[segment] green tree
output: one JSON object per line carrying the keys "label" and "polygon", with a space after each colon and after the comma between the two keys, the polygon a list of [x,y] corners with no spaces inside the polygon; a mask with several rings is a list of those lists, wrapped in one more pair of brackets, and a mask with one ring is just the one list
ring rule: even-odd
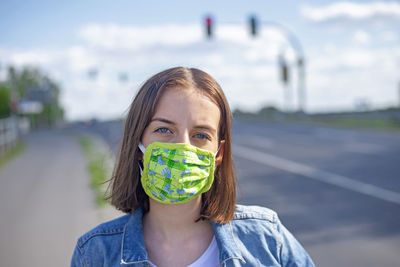
{"label": "green tree", "polygon": [[11,111],[10,108],[10,93],[9,88],[2,84],[0,84],[0,118],[10,116]]}
{"label": "green tree", "polygon": [[21,69],[17,69],[12,66],[8,68],[8,74],[6,82],[10,89],[11,89],[12,99],[17,102],[24,101],[33,101],[42,103],[43,108],[42,112],[38,114],[19,114],[29,117],[34,127],[40,125],[52,126],[59,120],[63,120],[64,113],[62,108],[59,103],[60,89],[59,85],[47,75],[45,74],[39,69],[35,67],[24,67]]}

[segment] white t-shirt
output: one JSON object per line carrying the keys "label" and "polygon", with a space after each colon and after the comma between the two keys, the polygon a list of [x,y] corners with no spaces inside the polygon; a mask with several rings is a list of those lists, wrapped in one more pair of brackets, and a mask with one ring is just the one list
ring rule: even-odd
{"label": "white t-shirt", "polygon": [[[219,250],[214,236],[209,246],[206,250],[196,261],[186,267],[219,267]],[[158,267],[152,263],[151,264],[152,267]]]}

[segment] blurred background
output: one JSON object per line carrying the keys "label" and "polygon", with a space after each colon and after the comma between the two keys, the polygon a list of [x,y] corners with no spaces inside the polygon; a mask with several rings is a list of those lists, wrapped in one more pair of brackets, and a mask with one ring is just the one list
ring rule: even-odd
{"label": "blurred background", "polygon": [[209,73],[221,84],[233,112],[233,150],[240,188],[238,196],[238,203],[260,205],[274,209],[310,254],[317,266],[399,266],[400,224],[400,3],[396,1],[232,1],[106,1],[102,0],[70,1],[0,1],[0,266],[68,266],[76,240],[82,234],[101,222],[122,215],[102,200],[107,185],[101,183],[110,178],[123,132],[123,125],[130,103],[143,82],[157,72],[175,66],[196,67]]}

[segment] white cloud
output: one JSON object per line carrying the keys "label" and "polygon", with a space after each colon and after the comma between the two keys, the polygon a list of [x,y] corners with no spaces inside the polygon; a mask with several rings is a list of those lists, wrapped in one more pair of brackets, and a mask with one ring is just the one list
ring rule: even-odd
{"label": "white cloud", "polygon": [[325,50],[325,53],[322,55],[314,56],[310,61],[315,69],[317,69],[320,71],[324,71],[329,72],[354,68],[359,69],[367,69],[373,67],[379,60],[377,53],[369,49],[349,48],[343,49],[338,50]]}
{"label": "white cloud", "polygon": [[100,64],[98,56],[89,48],[82,46],[74,46],[68,49],[67,49],[65,57],[66,57],[69,69],[71,71],[76,73],[88,71],[91,68]]}
{"label": "white cloud", "polygon": [[200,48],[206,48],[205,43],[213,42],[213,48],[219,47],[217,42],[224,44],[229,43],[239,46],[258,46],[261,44],[265,44],[265,40],[273,44],[280,44],[288,39],[282,32],[273,27],[264,27],[260,30],[259,37],[250,42],[249,33],[244,27],[234,24],[227,24],[217,25],[214,30],[214,36],[212,41],[206,40],[204,30],[202,25],[194,24],[177,25],[177,24],[149,26],[125,26],[114,24],[109,24],[105,25],[99,24],[90,24],[80,29],[78,34],[85,42],[93,47],[98,48],[112,50],[118,49],[135,50],[148,48],[152,50],[157,47],[169,47],[172,49],[180,49],[187,47],[193,48],[193,46]]}
{"label": "white cloud", "polygon": [[[0,60],[20,66],[27,64],[38,65],[60,81],[63,89],[61,102],[65,105],[68,119],[87,118],[94,116],[104,118],[110,118],[122,116],[134,94],[141,83],[155,73],[163,69],[179,65],[196,67],[210,71],[224,87],[232,105],[240,105],[255,110],[260,107],[261,103],[276,98],[275,94],[266,94],[264,90],[272,84],[268,82],[270,76],[276,81],[276,73],[271,71],[271,64],[275,64],[279,49],[286,42],[285,37],[282,33],[268,26],[260,32],[259,38],[250,39],[245,28],[235,25],[219,25],[216,29],[216,37],[212,40],[206,40],[203,30],[195,25],[164,25],[145,27],[110,25],[98,25],[93,24],[83,27],[79,33],[84,42],[61,51],[45,51],[33,50],[0,52]],[[123,84],[117,79],[120,72],[127,72],[129,80]],[[87,72],[94,67],[98,72],[97,78],[90,79]],[[290,55],[294,54],[290,49],[285,51]],[[258,81],[262,83],[262,87],[257,87]]]}
{"label": "white cloud", "polygon": [[[33,50],[0,50],[0,61],[16,64],[35,64],[46,70],[61,83],[63,91],[61,100],[67,110],[67,119],[82,119],[96,117],[105,119],[118,117],[123,115],[140,85],[153,74],[166,68],[179,65],[201,68],[213,75],[224,89],[232,108],[238,107],[254,111],[267,103],[273,103],[283,108],[283,87],[279,79],[277,57],[282,47],[289,47],[282,33],[270,27],[263,29],[260,37],[251,40],[245,28],[233,25],[219,25],[215,40],[206,40],[202,29],[193,25],[162,25],[142,28],[137,26],[103,25],[92,25],[84,27],[80,32],[83,42],[64,50],[51,50],[47,51]],[[308,47],[307,72],[308,103],[307,107],[309,111],[316,111],[328,108],[332,109],[354,104],[354,99],[364,96],[371,98],[373,103],[386,103],[392,99],[392,84],[400,57],[400,50],[396,47],[391,49],[372,50],[368,47],[358,48],[340,46],[334,43],[329,43],[318,51],[314,48]],[[295,55],[291,49],[286,49],[287,57],[291,63],[292,85],[293,91],[297,86],[297,70],[293,65]],[[95,67],[98,71],[97,79],[89,79],[87,71]],[[363,43],[369,38],[367,33],[360,30],[357,39]],[[118,75],[122,72],[128,73],[128,81],[123,83],[118,80]]]}
{"label": "white cloud", "polygon": [[94,24],[83,27],[79,32],[80,37],[81,37],[91,45],[98,46],[109,49],[121,48],[130,50],[134,50],[146,46],[169,45],[187,45],[198,41],[202,39],[202,32],[199,25],[186,25],[182,26],[178,25],[148,26],[122,26],[115,24],[102,25]]}
{"label": "white cloud", "polygon": [[388,30],[383,32],[380,35],[381,39],[386,42],[393,42],[398,40],[398,34],[396,34],[396,32]]}
{"label": "white cloud", "polygon": [[365,45],[370,43],[370,36],[367,32],[359,30],[360,31],[355,32],[353,37],[353,41],[357,43]]}
{"label": "white cloud", "polygon": [[301,14],[306,18],[314,22],[325,22],[334,20],[361,21],[371,20],[378,19],[389,19],[400,20],[400,3],[394,2],[374,2],[364,3],[342,2],[337,2],[324,7],[319,7],[303,6],[301,9]]}
{"label": "white cloud", "polygon": [[356,99],[367,99],[371,103],[373,108],[396,104],[398,100],[397,91],[397,85],[400,78],[397,72],[400,60],[400,49],[395,46],[389,48],[385,47],[370,49],[365,48],[349,47],[332,50],[328,50],[314,51],[308,66],[308,87],[309,111],[315,112],[320,111],[328,111],[344,109],[351,110],[354,106]]}
{"label": "white cloud", "polygon": [[329,44],[325,44],[323,47],[323,51],[326,53],[332,53],[337,52],[337,48],[338,49],[336,45],[332,43],[327,43]]}
{"label": "white cloud", "polygon": [[49,53],[48,51],[44,51],[38,50],[40,51],[21,51],[13,53],[10,56],[10,60],[16,64],[19,65],[28,65],[32,63],[39,64],[49,64],[56,60],[59,55],[56,53]]}

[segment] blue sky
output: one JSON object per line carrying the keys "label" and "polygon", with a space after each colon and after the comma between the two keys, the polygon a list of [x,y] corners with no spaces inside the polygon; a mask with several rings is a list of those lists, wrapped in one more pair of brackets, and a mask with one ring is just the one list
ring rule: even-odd
{"label": "blue sky", "polygon": [[[177,65],[200,67],[213,75],[222,86],[232,107],[255,111],[265,104],[295,110],[297,80],[295,63],[295,54],[280,31],[263,22],[259,38],[251,39],[247,31],[247,17],[254,13],[262,22],[271,21],[279,23],[292,31],[301,42],[306,55],[306,82],[307,94],[306,109],[309,113],[355,109],[356,103],[365,102],[372,108],[390,106],[398,103],[398,92],[400,60],[399,40],[400,4],[395,1],[163,1],[38,1],[1,1],[0,6],[0,66],[11,64],[18,66],[31,65],[38,66],[60,82],[63,89],[61,101],[67,110],[67,119],[81,119],[96,117],[105,119],[123,116],[131,99],[142,82],[157,71]],[[284,89],[279,80],[277,56],[283,50],[291,69],[291,101],[288,105],[284,100]],[[213,41],[205,40],[202,19],[207,14],[212,14],[216,23],[216,34]],[[99,73],[97,79],[88,79],[87,72],[94,67]],[[122,72],[129,76],[128,82],[121,82],[116,78]],[[5,72],[3,67],[0,73],[4,78]]]}
{"label": "blue sky", "polygon": [[296,1],[262,1],[238,1],[234,4],[230,1],[146,1],[118,0],[114,1],[104,0],[66,1],[33,0],[29,1],[4,1],[0,4],[1,8],[1,15],[0,26],[2,30],[1,42],[5,45],[23,47],[65,45],[72,44],[77,41],[76,31],[83,25],[91,23],[116,23],[126,25],[155,25],[167,23],[183,24],[188,23],[200,23],[204,15],[210,13],[214,15],[217,21],[244,21],[249,14],[255,13],[265,18],[273,20],[288,21],[298,25],[299,19],[296,8],[300,4]]}

